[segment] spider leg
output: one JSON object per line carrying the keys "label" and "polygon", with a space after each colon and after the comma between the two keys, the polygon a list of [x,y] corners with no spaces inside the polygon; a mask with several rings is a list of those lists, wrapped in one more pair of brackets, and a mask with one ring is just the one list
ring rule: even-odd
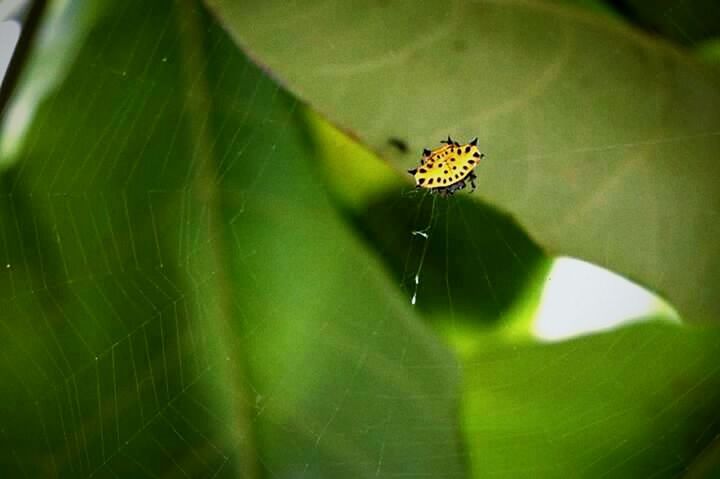
{"label": "spider leg", "polygon": [[475,192],[473,191],[477,188],[476,187],[475,181],[477,177],[473,171],[469,176],[469,180],[471,185],[471,192]]}

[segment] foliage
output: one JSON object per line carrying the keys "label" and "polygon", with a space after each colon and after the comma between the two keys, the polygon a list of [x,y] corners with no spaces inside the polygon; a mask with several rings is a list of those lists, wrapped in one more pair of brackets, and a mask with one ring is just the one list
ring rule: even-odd
{"label": "foliage", "polygon": [[[489,2],[385,0],[376,2],[241,0],[170,1],[68,2],[44,23],[59,42],[39,42],[9,110],[26,115],[28,124],[4,123],[0,181],[0,314],[1,476],[6,477],[455,477],[516,476],[709,477],[718,469],[718,330],[712,326],[646,324],[556,344],[537,344],[527,327],[552,255],[575,255],[620,272],[668,296],[689,323],[717,322],[718,247],[720,80],[717,71],[662,41],[639,34],[600,2],[519,0]],[[405,170],[417,162],[417,153],[451,133],[463,141],[478,134],[488,159],[479,169],[479,191],[447,201],[414,193]]]}

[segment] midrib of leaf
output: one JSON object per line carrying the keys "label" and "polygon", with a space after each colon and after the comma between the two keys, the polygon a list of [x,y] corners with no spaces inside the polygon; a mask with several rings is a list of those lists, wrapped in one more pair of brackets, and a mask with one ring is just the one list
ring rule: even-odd
{"label": "midrib of leaf", "polygon": [[203,49],[203,35],[198,23],[197,14],[192,12],[195,7],[193,0],[180,0],[179,13],[184,81],[194,92],[186,96],[190,113],[189,125],[194,143],[193,160],[197,166],[188,170],[196,176],[188,183],[195,188],[198,201],[206,205],[208,213],[208,234],[211,240],[207,244],[209,264],[214,279],[213,288],[218,306],[215,310],[216,314],[209,313],[209,325],[215,328],[212,334],[220,349],[215,358],[224,382],[233,393],[228,396],[232,425],[230,429],[237,458],[237,469],[243,478],[256,479],[261,478],[256,441],[256,432],[253,426],[248,374],[248,365],[243,351],[230,348],[226,340],[232,337],[232,284],[226,262],[222,259],[229,251],[225,238],[221,209],[222,198],[218,186],[218,173],[213,155],[208,124],[212,108],[204,67],[201,59],[205,57]]}

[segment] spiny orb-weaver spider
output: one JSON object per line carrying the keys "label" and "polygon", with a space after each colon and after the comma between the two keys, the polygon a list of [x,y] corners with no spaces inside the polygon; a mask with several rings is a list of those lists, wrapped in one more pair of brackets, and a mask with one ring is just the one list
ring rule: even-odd
{"label": "spiny orb-weaver spider", "polygon": [[462,145],[448,136],[447,140],[440,141],[444,145],[432,150],[424,149],[419,167],[407,171],[415,178],[416,188],[429,189],[431,193],[437,193],[443,196],[453,195],[457,191],[462,190],[469,181],[473,192],[476,186],[475,182],[476,176],[474,170],[485,156],[477,147],[478,139],[474,139],[468,143]]}

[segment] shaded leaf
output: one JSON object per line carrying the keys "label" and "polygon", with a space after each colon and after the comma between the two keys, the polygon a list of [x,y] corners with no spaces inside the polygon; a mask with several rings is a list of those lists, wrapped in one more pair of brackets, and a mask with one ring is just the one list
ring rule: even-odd
{"label": "shaded leaf", "polygon": [[625,0],[623,3],[627,12],[633,21],[651,30],[655,31],[680,43],[692,45],[716,35],[720,34],[720,13],[717,2],[713,0],[687,0],[680,2],[669,0],[662,0],[651,2],[640,0]]}

